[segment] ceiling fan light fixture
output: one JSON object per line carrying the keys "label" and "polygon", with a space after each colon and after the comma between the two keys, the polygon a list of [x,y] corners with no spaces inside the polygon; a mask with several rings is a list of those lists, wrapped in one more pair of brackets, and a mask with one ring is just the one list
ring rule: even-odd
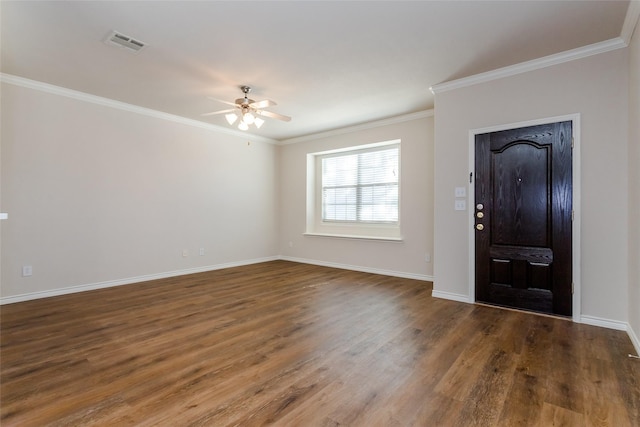
{"label": "ceiling fan light fixture", "polygon": [[247,113],[243,115],[243,121],[247,124],[249,125],[255,122],[255,116],[250,112]]}
{"label": "ceiling fan light fixture", "polygon": [[230,114],[226,114],[225,117],[230,126],[231,125],[238,119],[238,116],[234,113],[228,113]]}
{"label": "ceiling fan light fixture", "polygon": [[201,115],[208,116],[224,114],[225,118],[229,125],[233,125],[238,122],[238,129],[244,131],[249,130],[250,125],[254,125],[258,130],[266,122],[260,116],[285,121],[290,121],[291,117],[286,116],[262,109],[276,105],[276,103],[267,99],[257,102],[247,96],[251,89],[249,86],[241,86],[240,89],[244,92],[244,97],[236,99],[234,103],[211,98],[212,99],[226,104],[234,108],[210,112]]}

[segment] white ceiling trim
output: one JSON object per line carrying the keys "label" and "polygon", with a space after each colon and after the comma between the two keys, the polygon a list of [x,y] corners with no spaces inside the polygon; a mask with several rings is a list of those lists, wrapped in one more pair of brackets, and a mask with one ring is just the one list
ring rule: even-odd
{"label": "white ceiling trim", "polygon": [[393,117],[365,123],[348,127],[341,128],[309,135],[287,139],[280,141],[280,145],[285,145],[298,143],[350,133],[404,122],[434,116],[434,109],[422,111]]}
{"label": "white ceiling trim", "polygon": [[81,101],[117,109],[163,120],[169,121],[203,129],[210,130],[244,138],[249,138],[253,141],[265,142],[271,144],[277,144],[276,140],[257,135],[239,131],[232,129],[210,124],[195,120],[134,105],[65,88],[0,72],[0,82],[10,84],[40,91],[70,98]]}
{"label": "white ceiling trim", "polygon": [[459,79],[433,85],[429,89],[435,94],[483,83],[528,72],[595,55],[618,49],[627,47],[628,45],[621,36],[616,38],[555,54],[487,72]]}
{"label": "white ceiling trim", "polygon": [[629,4],[621,32],[621,37],[627,45],[630,43],[634,30],[640,18],[640,0],[631,0]]}
{"label": "white ceiling trim", "polygon": [[349,133],[433,116],[434,109],[389,118],[357,125],[280,141],[203,122],[114,100],[42,82],[0,72],[0,82],[53,94],[108,107],[169,121],[209,130],[211,130],[245,138],[249,137],[254,141],[260,141],[272,144],[283,145],[296,143]]}

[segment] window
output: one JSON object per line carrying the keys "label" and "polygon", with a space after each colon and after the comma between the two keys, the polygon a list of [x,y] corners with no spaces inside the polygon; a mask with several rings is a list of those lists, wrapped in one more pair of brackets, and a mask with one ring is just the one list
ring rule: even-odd
{"label": "window", "polygon": [[321,158],[322,172],[322,221],[342,221],[372,223],[398,223],[398,195],[399,177],[398,170],[399,150],[396,146],[372,151],[360,151],[356,153],[338,154]]}
{"label": "window", "polygon": [[362,237],[378,239],[399,240],[400,148],[399,140],[327,152],[310,154],[309,167],[311,171],[308,176],[311,181],[308,186],[312,199],[308,201],[308,211],[307,233],[312,234],[322,234],[346,237]]}

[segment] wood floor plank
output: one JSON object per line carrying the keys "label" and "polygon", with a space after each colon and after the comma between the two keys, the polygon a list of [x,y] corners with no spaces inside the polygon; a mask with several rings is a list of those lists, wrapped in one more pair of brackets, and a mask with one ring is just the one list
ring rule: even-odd
{"label": "wood floor plank", "polygon": [[640,426],[640,363],[626,355],[634,350],[625,333],[525,313],[431,298],[431,284],[414,280],[279,261],[275,261],[1,306],[0,311],[0,423],[4,426],[154,426],[161,425],[184,426],[418,426],[497,425]]}
{"label": "wood floor plank", "polygon": [[548,390],[548,382],[554,379],[547,378],[548,366],[552,358],[551,354],[554,348],[551,341],[552,337],[553,319],[541,316],[531,316],[521,320],[519,330],[522,336],[522,344],[511,387],[506,398],[500,420],[501,425],[507,423],[516,426],[525,426],[534,424],[539,420]]}
{"label": "wood floor plank", "polygon": [[537,424],[541,416],[544,404],[545,388],[539,384],[541,380],[537,377],[528,374],[522,371],[516,370],[513,377],[511,386],[508,391],[502,410],[498,424],[502,425],[523,426],[533,425]]}
{"label": "wood floor plank", "polygon": [[552,363],[558,368],[554,375],[546,377],[546,393],[545,402],[579,413],[585,413],[585,393],[588,388],[587,379],[581,371],[585,360],[590,359],[593,352],[600,352],[601,349],[594,349],[592,342],[581,341],[575,331],[575,324],[568,322],[548,326],[554,329],[552,334],[547,334],[549,338],[548,349],[545,353],[546,357],[546,363]]}
{"label": "wood floor plank", "polygon": [[549,404],[544,403],[538,419],[534,422],[529,424],[522,424],[525,425],[530,425],[538,427],[547,427],[578,426],[582,426],[586,425],[583,415],[566,409]]}

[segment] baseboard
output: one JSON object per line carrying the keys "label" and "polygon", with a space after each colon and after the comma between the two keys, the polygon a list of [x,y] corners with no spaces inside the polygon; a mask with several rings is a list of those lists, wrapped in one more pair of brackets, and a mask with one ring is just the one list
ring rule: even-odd
{"label": "baseboard", "polygon": [[589,324],[587,325],[595,326],[624,331],[628,331],[628,323],[614,320],[601,318],[593,316],[582,315],[580,318],[580,323]]}
{"label": "baseboard", "polygon": [[5,297],[0,297],[0,305],[15,303],[31,300],[87,291],[136,283],[190,274],[198,273],[248,265],[277,260],[281,258],[278,256],[269,257],[226,263],[173,271],[146,275],[114,280],[49,290],[29,293]]}
{"label": "baseboard", "polygon": [[432,297],[450,300],[466,303],[473,303],[468,295],[447,292],[443,291],[439,291],[434,289],[432,292]]}
{"label": "baseboard", "polygon": [[410,279],[433,282],[433,276],[411,273],[402,272],[391,270],[386,270],[366,267],[343,264],[309,259],[299,258],[286,256],[282,256],[278,259],[288,261],[301,263],[348,270],[389,276]]}
{"label": "baseboard", "polygon": [[[434,282],[433,276],[372,268],[286,256],[274,256],[254,259],[159,273],[89,284],[75,286],[4,297],[0,297],[0,305],[8,304],[81,292],[106,288],[178,276],[217,270],[278,260],[282,260],[328,267],[410,279]],[[591,316],[581,315],[580,323],[617,330],[626,331],[635,349],[636,354],[640,354],[640,340],[629,323]],[[432,290],[432,297],[473,304],[468,295]]]}
{"label": "baseboard", "polygon": [[579,322],[590,325],[623,331],[627,332],[630,339],[637,355],[640,355],[640,340],[633,329],[629,323],[607,319],[600,318],[593,316],[586,316],[582,315]]}
{"label": "baseboard", "polygon": [[640,356],[640,340],[633,329],[630,324],[627,324],[627,333],[635,349],[637,357],[639,354]]}
{"label": "baseboard", "polygon": [[271,261],[282,260],[357,271],[418,280],[425,281],[434,281],[432,276],[363,267],[298,258],[279,256],[261,258],[193,268],[127,278],[75,286],[23,294],[5,297],[0,297],[0,305],[8,304],[75,293],[106,288],[184,275],[198,273]]}

